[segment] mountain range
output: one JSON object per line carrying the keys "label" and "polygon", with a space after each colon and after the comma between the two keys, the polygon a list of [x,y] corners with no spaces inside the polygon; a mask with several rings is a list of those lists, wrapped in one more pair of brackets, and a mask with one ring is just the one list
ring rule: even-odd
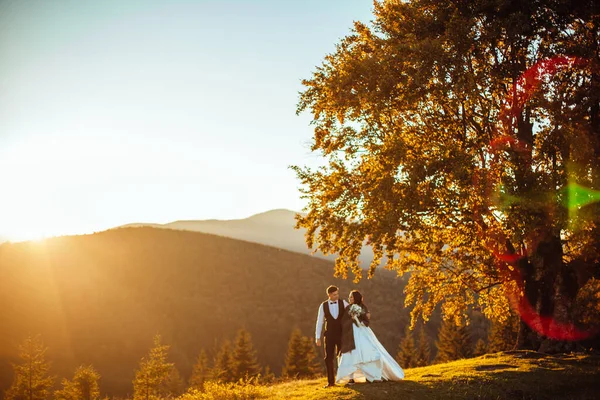
{"label": "mountain range", "polygon": [[[146,223],[136,223],[124,225],[117,228],[130,227],[142,227],[140,226],[201,232],[258,243],[306,254],[310,254],[312,250],[307,247],[304,237],[306,229],[295,229],[295,216],[297,212],[284,209],[276,209],[242,219],[226,220],[182,220],[164,224]],[[368,268],[373,258],[373,253],[370,247],[364,246],[360,257],[361,265],[364,269]],[[315,256],[331,260],[335,260],[336,255],[330,255],[326,256],[316,251]]]}

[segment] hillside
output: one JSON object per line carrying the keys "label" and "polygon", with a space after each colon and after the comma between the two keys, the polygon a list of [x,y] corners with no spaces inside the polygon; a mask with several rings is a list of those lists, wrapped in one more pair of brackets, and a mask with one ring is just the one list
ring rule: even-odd
{"label": "hillside", "polygon": [[[202,233],[142,227],[118,229],[91,235],[55,238],[39,242],[0,244],[0,391],[10,384],[12,373],[10,362],[15,360],[16,346],[27,335],[40,333],[49,350],[48,357],[53,363],[53,373],[61,377],[71,375],[74,367],[82,363],[92,363],[102,375],[102,392],[110,394],[125,394],[131,391],[131,379],[141,357],[147,352],[154,334],[161,333],[166,343],[171,345],[170,356],[185,378],[189,376],[192,364],[202,347],[210,352],[219,340],[232,338],[242,325],[250,331],[261,362],[279,374],[290,333],[294,327],[299,327],[305,335],[312,335],[318,305],[324,298],[326,285],[337,284],[345,296],[354,286],[352,282],[332,278],[333,264],[326,260],[262,245]],[[372,280],[365,280],[359,285],[373,314],[373,327],[384,345],[395,352],[408,318],[408,312],[403,308],[402,281],[389,271],[382,271]]]}
{"label": "hillside", "polygon": [[264,398],[277,399],[303,399],[322,400],[334,398],[343,399],[409,399],[414,400],[457,399],[519,399],[536,400],[569,399],[574,400],[597,399],[600,391],[600,357],[580,354],[576,355],[553,356],[524,351],[489,354],[481,357],[425,367],[406,370],[406,380],[399,382],[388,382],[368,384],[358,384],[348,387],[339,387],[332,389],[321,389],[326,380],[296,381],[265,388],[262,392]]}
{"label": "hillside", "polygon": [[[279,209],[257,214],[244,219],[224,220],[182,220],[165,224],[139,223],[128,224],[121,227],[137,227],[144,226],[201,232],[263,244],[310,255],[311,250],[307,248],[304,237],[305,229],[294,229],[296,223],[295,218],[296,212],[289,210]],[[371,247],[364,246],[360,259],[364,268],[368,267],[373,258]],[[320,253],[314,255],[334,261],[335,256],[325,256]]]}

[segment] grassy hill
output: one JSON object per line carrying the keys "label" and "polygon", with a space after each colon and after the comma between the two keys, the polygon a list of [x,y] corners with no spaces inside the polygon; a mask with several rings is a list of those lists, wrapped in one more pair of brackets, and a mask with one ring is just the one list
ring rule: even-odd
{"label": "grassy hill", "polygon": [[597,399],[600,392],[600,356],[576,355],[553,356],[523,351],[489,354],[481,357],[425,367],[406,370],[406,380],[399,382],[388,382],[368,384],[357,384],[353,386],[324,389],[325,380],[296,381],[265,388],[260,392],[265,398],[280,399],[303,399],[322,400],[334,398],[339,399],[403,399],[407,400],[434,399],[534,399],[538,400],[563,399]]}
{"label": "grassy hill", "polygon": [[[12,379],[11,361],[16,361],[16,346],[29,334],[41,334],[53,366],[52,373],[60,377],[71,376],[75,367],[83,363],[92,363],[102,376],[101,393],[124,395],[132,391],[131,381],[140,359],[149,349],[154,334],[161,333],[165,343],[171,345],[168,358],[176,364],[184,378],[188,379],[194,361],[201,349],[211,352],[222,339],[233,339],[238,329],[244,326],[251,334],[261,364],[270,366],[275,373],[280,373],[291,332],[296,326],[306,335],[312,335],[318,306],[325,297],[325,287],[336,283],[345,297],[356,286],[350,281],[332,278],[333,265],[330,261],[259,244],[195,232],[142,227],[118,229],[91,235],[54,238],[38,242],[0,244],[0,392],[8,387]],[[403,282],[390,271],[382,271],[372,280],[364,280],[359,285],[373,314],[373,328],[385,346],[395,353],[408,319],[408,311],[403,306]]]}

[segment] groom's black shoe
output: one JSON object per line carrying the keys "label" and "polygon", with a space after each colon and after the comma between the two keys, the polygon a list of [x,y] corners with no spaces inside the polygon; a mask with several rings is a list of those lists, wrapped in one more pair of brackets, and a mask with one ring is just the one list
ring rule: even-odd
{"label": "groom's black shoe", "polygon": [[332,387],[335,387],[335,384],[328,384],[322,387],[325,389],[330,388]]}

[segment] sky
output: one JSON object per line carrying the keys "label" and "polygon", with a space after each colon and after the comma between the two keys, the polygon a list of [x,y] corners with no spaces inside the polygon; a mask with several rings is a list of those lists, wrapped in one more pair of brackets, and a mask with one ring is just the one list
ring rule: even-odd
{"label": "sky", "polygon": [[299,183],[289,165],[317,165],[322,161],[310,151],[311,130],[309,114],[295,115],[302,79],[308,78],[342,37],[349,34],[354,20],[366,22],[372,19],[372,0],[135,1],[131,0],[0,0],[0,237],[18,241],[57,235],[90,233],[133,222],[163,223],[184,219],[238,219],[279,207],[299,211],[305,206],[298,190]]}

